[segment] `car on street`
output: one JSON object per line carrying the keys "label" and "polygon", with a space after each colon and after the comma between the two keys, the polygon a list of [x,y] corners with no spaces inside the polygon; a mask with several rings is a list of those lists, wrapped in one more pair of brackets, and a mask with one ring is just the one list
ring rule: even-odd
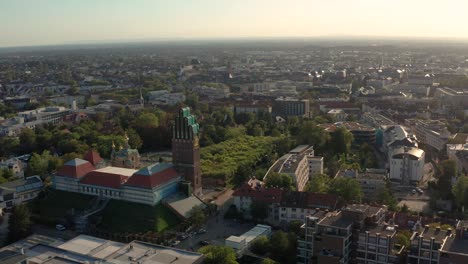
{"label": "car on street", "polygon": [[182,241],[176,240],[172,242],[171,245],[173,247],[179,244],[180,244],[180,242]]}
{"label": "car on street", "polygon": [[416,194],[416,189],[414,189],[410,192],[413,194]]}
{"label": "car on street", "polygon": [[204,241],[200,241],[199,244],[203,246],[211,245],[210,244],[210,242],[205,240]]}
{"label": "car on street", "polygon": [[199,234],[203,234],[207,232],[207,230],[205,229],[200,229],[200,231],[199,229],[197,233]]}

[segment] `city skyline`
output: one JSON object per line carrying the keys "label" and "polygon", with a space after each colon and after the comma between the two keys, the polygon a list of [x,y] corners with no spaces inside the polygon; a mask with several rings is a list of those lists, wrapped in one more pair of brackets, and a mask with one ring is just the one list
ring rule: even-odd
{"label": "city skyline", "polygon": [[261,0],[249,1],[242,0],[229,2],[209,0],[197,1],[192,0],[180,1],[141,0],[137,1],[66,1],[49,0],[41,1],[20,0],[0,3],[0,9],[4,11],[0,19],[0,31],[3,37],[0,41],[0,47],[72,44],[104,42],[210,39],[223,39],[329,37],[360,37],[367,36],[388,38],[390,37],[452,39],[468,39],[468,29],[462,26],[468,22],[462,11],[468,9],[468,3],[455,0],[447,0],[443,6],[437,1],[425,1],[419,0],[408,2],[396,0],[390,5],[368,0],[342,2],[335,0],[325,2],[297,0],[287,2],[278,0],[270,1]]}

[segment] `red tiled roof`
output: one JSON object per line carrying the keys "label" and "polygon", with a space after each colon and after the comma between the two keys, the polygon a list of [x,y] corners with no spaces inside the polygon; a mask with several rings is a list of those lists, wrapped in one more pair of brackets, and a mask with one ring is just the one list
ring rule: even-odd
{"label": "red tiled roof", "polygon": [[88,161],[92,164],[95,165],[102,161],[103,160],[101,156],[95,151],[93,150],[89,150],[84,157],[84,159]]}
{"label": "red tiled roof", "polygon": [[95,168],[91,163],[87,162],[77,166],[69,165],[65,165],[60,168],[57,173],[58,176],[73,178],[78,179],[84,176],[89,172],[95,170]]}
{"label": "red tiled roof", "polygon": [[232,193],[233,196],[239,196],[250,197],[258,201],[262,201],[268,203],[280,203],[283,191],[284,190],[277,188],[268,188],[252,186],[247,183],[246,183]]}
{"label": "red tiled roof", "polygon": [[124,183],[125,183],[128,178],[127,176],[119,174],[105,172],[99,171],[92,171],[86,175],[81,181],[82,184],[85,184],[94,185],[112,188],[118,189]]}
{"label": "red tiled roof", "polygon": [[144,188],[153,188],[157,186],[161,185],[178,177],[178,175],[174,167],[168,167],[168,168],[158,172],[148,175],[138,174],[138,172],[131,176],[125,184],[129,186]]}

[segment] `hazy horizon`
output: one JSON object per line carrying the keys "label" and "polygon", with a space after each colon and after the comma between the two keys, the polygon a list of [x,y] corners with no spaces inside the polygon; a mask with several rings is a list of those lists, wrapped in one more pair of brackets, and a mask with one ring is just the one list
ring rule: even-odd
{"label": "hazy horizon", "polygon": [[133,1],[117,0],[106,0],[96,1],[88,0],[74,1],[46,0],[40,1],[26,0],[0,1],[0,10],[4,11],[0,17],[0,47],[12,47],[129,42],[206,40],[290,39],[327,38],[423,39],[468,41],[468,29],[464,26],[468,21],[464,12],[468,7],[468,2],[457,0],[446,0],[442,6],[438,0],[415,0],[411,1],[395,0],[390,4],[371,0],[350,1],[330,0],[326,2],[299,0],[284,1],[280,0],[238,0],[234,1],[214,0],[175,0],[171,1],[157,0],[137,0]]}

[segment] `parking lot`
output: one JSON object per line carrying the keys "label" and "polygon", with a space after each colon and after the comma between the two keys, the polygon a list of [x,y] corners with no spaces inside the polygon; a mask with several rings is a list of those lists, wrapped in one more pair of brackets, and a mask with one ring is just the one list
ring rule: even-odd
{"label": "parking lot", "polygon": [[232,235],[241,235],[249,230],[254,227],[254,223],[240,223],[232,220],[224,219],[221,214],[218,216],[214,216],[209,219],[206,224],[203,228],[207,230],[207,233],[197,234],[191,236],[180,242],[176,247],[183,249],[196,251],[198,249],[203,246],[200,242],[205,241],[210,244],[217,245],[224,245],[224,239]]}

